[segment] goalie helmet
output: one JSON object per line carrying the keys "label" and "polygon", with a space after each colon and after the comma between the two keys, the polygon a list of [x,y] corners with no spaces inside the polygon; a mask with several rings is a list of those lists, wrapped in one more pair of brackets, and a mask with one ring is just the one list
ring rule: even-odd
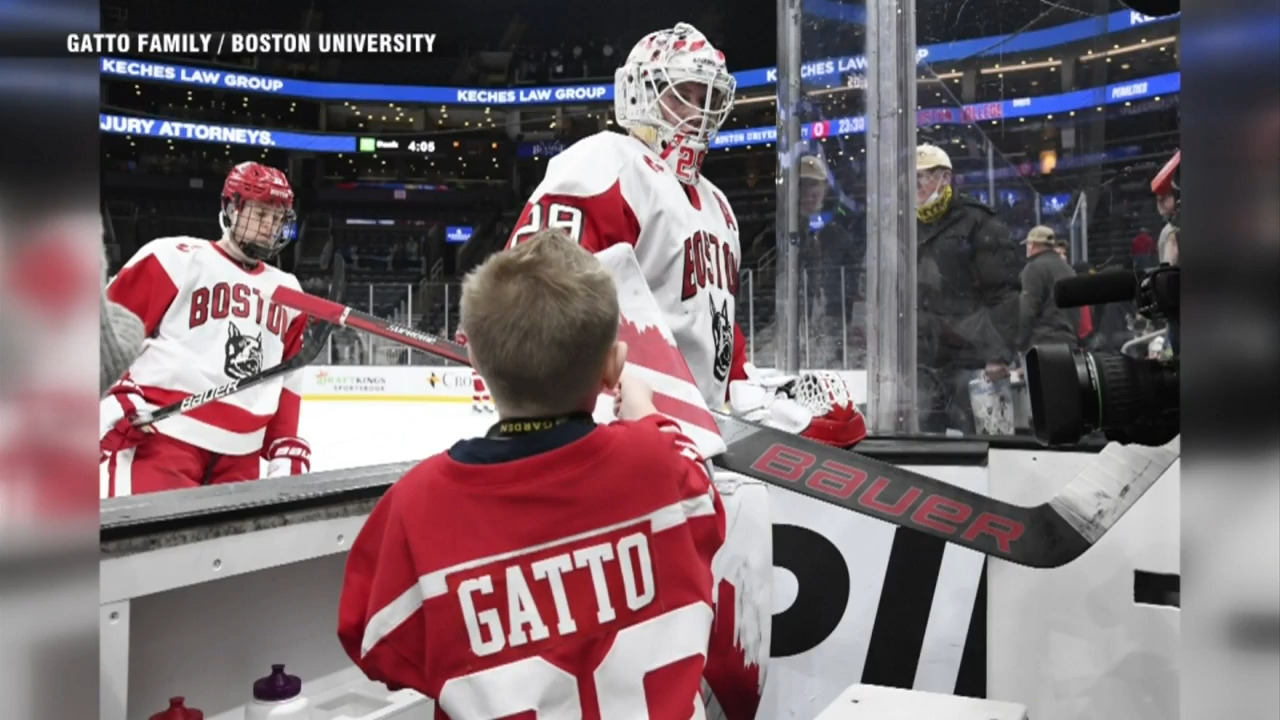
{"label": "goalie helmet", "polygon": [[733,105],[736,81],[727,71],[723,53],[714,47],[700,31],[686,23],[679,23],[675,27],[651,33],[635,45],[625,62],[615,73],[615,114],[619,125],[629,130],[660,154],[682,183],[696,183],[709,144],[725,121]]}
{"label": "goalie helmet", "polygon": [[224,234],[247,256],[256,260],[267,260],[275,256],[290,242],[295,217],[293,209],[294,193],[284,173],[280,170],[255,162],[243,162],[232,168],[225,181],[221,196],[222,204],[219,221]]}

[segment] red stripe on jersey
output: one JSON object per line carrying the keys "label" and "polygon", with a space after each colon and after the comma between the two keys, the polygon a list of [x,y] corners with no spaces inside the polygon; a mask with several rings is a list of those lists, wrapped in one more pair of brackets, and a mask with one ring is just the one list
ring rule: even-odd
{"label": "red stripe on jersey", "polygon": [[303,314],[299,314],[290,322],[286,330],[283,340],[282,361],[289,360],[298,354],[302,348],[303,340],[307,323],[307,316]]}
{"label": "red stripe on jersey", "polygon": [[620,320],[618,339],[627,343],[627,361],[650,369],[688,383],[696,387],[687,363],[675,345],[655,326],[649,326],[642,329],[633,321],[624,315]]}
{"label": "red stripe on jersey", "polygon": [[715,434],[720,434],[714,418],[706,408],[691,404],[683,400],[655,391],[653,398],[654,406],[660,413],[701,428]]}
{"label": "red stripe on jersey", "polygon": [[597,252],[619,243],[635,245],[641,231],[636,214],[623,196],[619,180],[597,195],[579,196],[564,194],[545,194],[526,205],[507,243],[508,250],[543,229],[554,228],[563,230],[574,240],[590,251]]}
{"label": "red stripe on jersey", "polygon": [[131,311],[142,320],[147,336],[153,336],[168,309],[177,297],[177,287],[159,259],[154,255],[147,255],[138,262],[123,269],[106,289],[108,298]]}
{"label": "red stripe on jersey", "polygon": [[728,397],[728,384],[736,381],[749,379],[745,367],[748,361],[745,336],[739,325],[735,321],[734,328],[733,358],[726,388],[726,401]]}

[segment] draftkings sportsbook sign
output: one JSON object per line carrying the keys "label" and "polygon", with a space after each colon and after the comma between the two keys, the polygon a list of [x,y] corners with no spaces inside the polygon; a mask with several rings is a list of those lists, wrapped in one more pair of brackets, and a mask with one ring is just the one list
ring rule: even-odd
{"label": "draftkings sportsbook sign", "polygon": [[469,369],[423,366],[314,366],[304,370],[303,396],[311,400],[385,400],[437,402],[470,401],[472,394],[472,377]]}

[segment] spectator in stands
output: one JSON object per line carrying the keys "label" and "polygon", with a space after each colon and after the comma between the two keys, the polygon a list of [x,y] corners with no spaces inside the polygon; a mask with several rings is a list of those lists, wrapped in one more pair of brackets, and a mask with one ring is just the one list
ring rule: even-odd
{"label": "spectator in stands", "polygon": [[1131,244],[1131,252],[1134,266],[1136,271],[1141,272],[1156,266],[1159,262],[1156,242],[1144,226],[1139,232]]}
{"label": "spectator in stands", "polygon": [[[1152,181],[1151,188],[1157,199],[1157,208],[1167,224],[1161,233],[1158,245],[1159,260],[1161,264],[1179,265],[1180,187],[1180,150],[1166,164]],[[1168,347],[1175,356],[1180,350],[1180,323],[1170,321],[1167,334]]]}
{"label": "spectator in stands", "polygon": [[[814,366],[833,367],[841,364],[840,349],[845,337],[841,323],[849,319],[849,304],[862,297],[862,283],[865,276],[865,233],[860,226],[855,228],[851,215],[841,202],[827,203],[827,195],[831,177],[825,161],[817,154],[801,157],[799,165],[799,197],[801,222],[810,227],[800,247],[800,268],[807,273],[812,323],[809,332],[810,351],[819,351],[820,358],[809,358]],[[858,364],[857,353],[853,353],[854,365]]]}
{"label": "spectator in stands", "polygon": [[1157,210],[1166,223],[1160,234],[1157,247],[1160,262],[1174,265],[1178,265],[1178,242],[1179,185],[1180,151],[1173,156],[1152,181],[1151,188],[1157,199]]}
{"label": "spectator in stands", "polygon": [[1078,346],[1079,313],[1076,309],[1059,309],[1054,302],[1053,288],[1058,280],[1074,276],[1075,272],[1055,249],[1056,242],[1053,230],[1042,224],[1031,229],[1024,240],[1028,261],[1021,273],[1021,293],[1017,350],[1022,355],[1034,345],[1064,343],[1074,347]]}
{"label": "spectator in stands", "polygon": [[921,369],[920,426],[924,432],[943,432],[951,428],[972,434],[975,428],[968,383],[982,373],[992,382],[1008,376],[1010,362],[1015,358],[1019,311],[1019,274],[1024,263],[1007,228],[990,207],[952,189],[952,162],[944,150],[929,144],[918,147],[916,159],[918,239],[917,301],[918,363]]}
{"label": "spectator in stands", "polygon": [[1141,258],[1150,257],[1154,258],[1156,254],[1156,245],[1155,241],[1149,233],[1146,227],[1142,227],[1133,240],[1131,246],[1131,252],[1136,262]]}

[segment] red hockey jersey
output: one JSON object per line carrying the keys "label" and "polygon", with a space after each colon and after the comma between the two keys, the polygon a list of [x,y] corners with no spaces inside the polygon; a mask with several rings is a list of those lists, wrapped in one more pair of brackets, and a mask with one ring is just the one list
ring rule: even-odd
{"label": "red hockey jersey", "polygon": [[[529,712],[541,717],[680,719],[702,716],[701,677],[720,659],[706,656],[715,618],[711,562],[726,537],[724,507],[695,446],[671,421],[656,415],[640,421],[597,426],[583,420],[524,437],[467,440],[415,467],[381,499],[351,548],[340,605],[338,636],[347,652],[369,677],[395,688],[413,688],[435,700],[437,719],[499,718]],[[511,456],[517,445],[532,451]],[[719,695],[736,690],[711,687]]]}

